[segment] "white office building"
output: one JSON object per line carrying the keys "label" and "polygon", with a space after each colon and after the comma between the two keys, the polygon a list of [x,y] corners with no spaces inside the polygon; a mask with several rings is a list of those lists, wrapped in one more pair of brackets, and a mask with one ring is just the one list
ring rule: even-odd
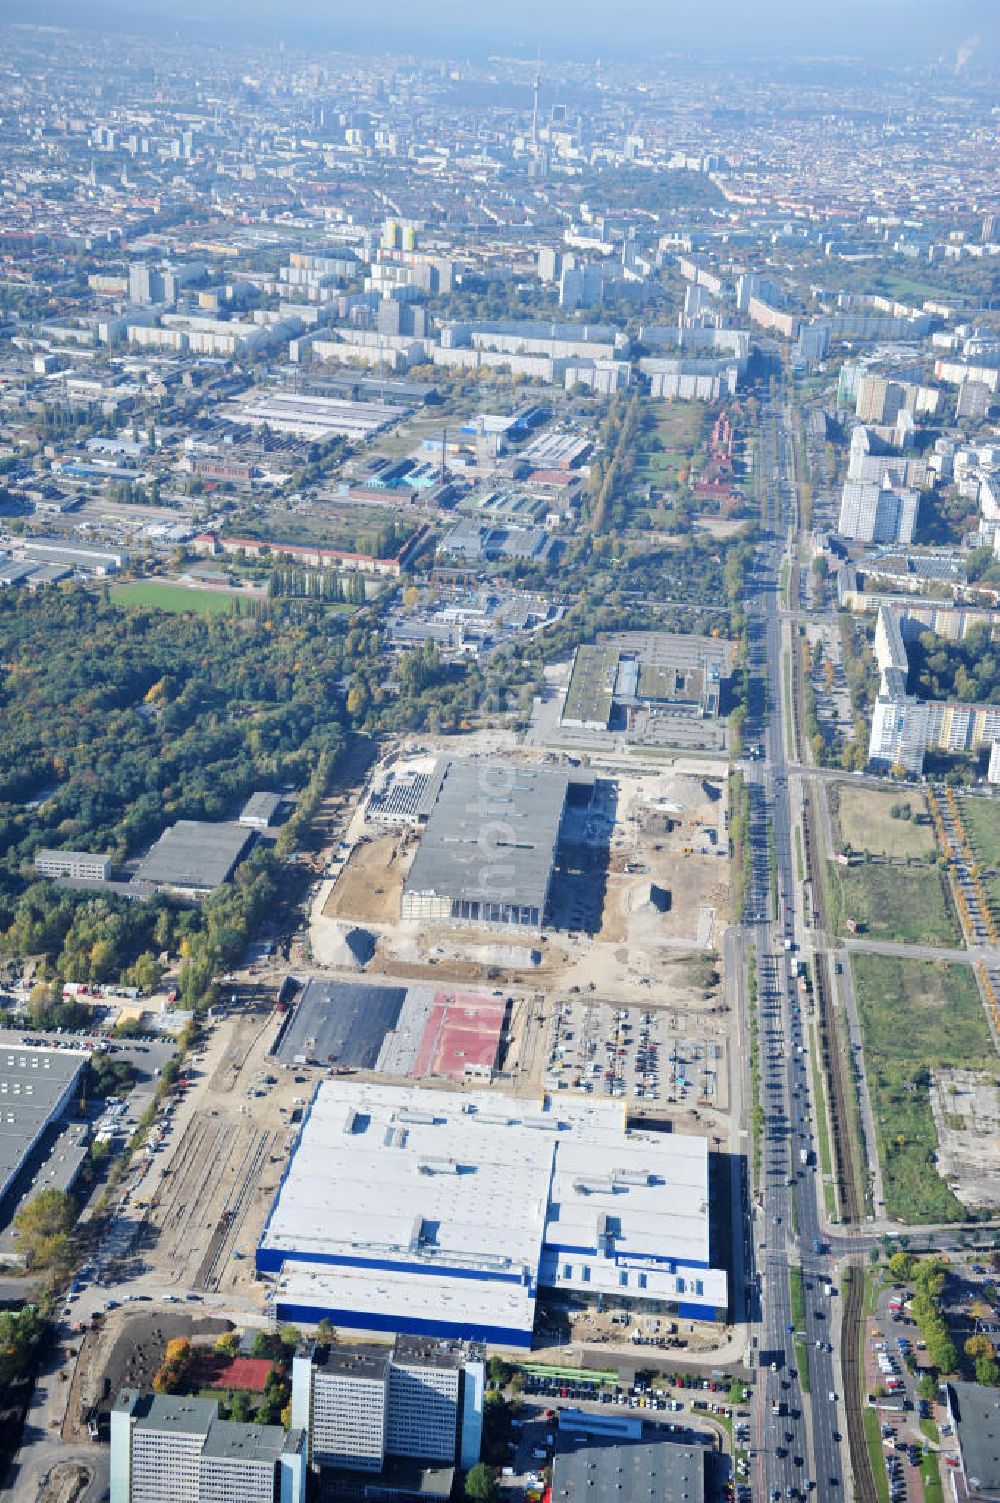
{"label": "white office building", "polygon": [[292,1422],[309,1434],[311,1463],[321,1468],[374,1473],[384,1470],[387,1458],[408,1458],[431,1466],[470,1468],[480,1457],[485,1369],[480,1353],[463,1345],[400,1335],[393,1346],[361,1345],[352,1347],[302,1344],[293,1361]]}
{"label": "white office building", "polygon": [[110,1503],[306,1503],[307,1441],[303,1431],[220,1420],[216,1400],[167,1395],[143,1395],[133,1389],[122,1389],[111,1412]]}

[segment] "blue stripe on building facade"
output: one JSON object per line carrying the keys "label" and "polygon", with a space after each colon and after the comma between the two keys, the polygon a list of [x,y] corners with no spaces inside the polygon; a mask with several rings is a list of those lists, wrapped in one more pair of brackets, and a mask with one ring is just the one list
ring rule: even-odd
{"label": "blue stripe on building facade", "polygon": [[310,1326],[325,1318],[338,1327],[389,1333],[410,1334],[467,1341],[479,1341],[497,1345],[531,1349],[532,1331],[470,1322],[459,1322],[382,1314],[328,1306],[303,1305],[278,1301],[276,1307],[277,1319]]}

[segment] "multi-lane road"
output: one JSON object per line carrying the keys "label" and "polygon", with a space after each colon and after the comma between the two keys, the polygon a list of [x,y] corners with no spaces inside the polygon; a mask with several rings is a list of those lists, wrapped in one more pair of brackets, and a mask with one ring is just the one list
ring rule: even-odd
{"label": "multi-lane road", "polygon": [[[755,1252],[760,1303],[759,1345],[761,1372],[755,1417],[758,1496],[765,1499],[814,1496],[835,1500],[843,1489],[842,1435],[846,1428],[838,1377],[835,1295],[828,1294],[830,1261],[825,1252],[817,1199],[818,1183],[806,1046],[795,975],[801,937],[796,931],[792,821],[782,702],[782,645],[779,594],[781,569],[794,536],[794,460],[792,444],[783,411],[773,401],[763,411],[761,451],[767,488],[766,527],[747,601],[751,694],[746,740],[763,751],[747,771],[751,817],[752,875],[744,919],[744,938],[757,966],[759,1077],[764,1119],[760,1177],[755,1196]],[[801,1268],[804,1308],[793,1311],[790,1271]]]}

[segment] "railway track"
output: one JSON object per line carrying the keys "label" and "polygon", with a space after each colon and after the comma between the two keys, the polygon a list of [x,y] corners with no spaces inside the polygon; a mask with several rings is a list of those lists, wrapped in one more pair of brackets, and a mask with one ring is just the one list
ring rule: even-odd
{"label": "railway track", "polygon": [[262,1132],[248,1143],[238,1173],[238,1188],[236,1196],[224,1210],[214,1232],[204,1259],[195,1276],[194,1283],[205,1290],[216,1289],[221,1278],[222,1267],[245,1217],[260,1176],[260,1171],[276,1140],[276,1134]]}
{"label": "railway track", "polygon": [[847,1432],[856,1499],[861,1503],[878,1503],[878,1494],[864,1427],[864,1411],[861,1396],[864,1376],[862,1354],[862,1341],[864,1325],[864,1267],[856,1264],[850,1267],[850,1280],[844,1303],[841,1339],[841,1365]]}
{"label": "railway track", "polygon": [[[836,1039],[832,996],[828,974],[828,953],[824,948],[815,951],[814,981],[821,1060],[830,1085],[830,1127],[838,1201],[845,1222],[859,1224],[864,1210],[863,1198],[859,1193],[851,1155],[847,1090],[844,1078],[844,1062]],[[814,929],[822,931],[824,927],[824,891],[815,844],[814,792],[803,808],[803,840],[806,869],[812,879],[811,886]]]}

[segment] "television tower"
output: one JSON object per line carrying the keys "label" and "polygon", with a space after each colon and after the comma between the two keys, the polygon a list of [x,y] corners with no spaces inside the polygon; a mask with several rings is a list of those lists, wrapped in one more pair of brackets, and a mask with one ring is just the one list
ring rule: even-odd
{"label": "television tower", "polygon": [[537,155],[538,145],[538,112],[540,81],[540,48],[536,54],[536,68],[533,83],[532,139],[533,154]]}

